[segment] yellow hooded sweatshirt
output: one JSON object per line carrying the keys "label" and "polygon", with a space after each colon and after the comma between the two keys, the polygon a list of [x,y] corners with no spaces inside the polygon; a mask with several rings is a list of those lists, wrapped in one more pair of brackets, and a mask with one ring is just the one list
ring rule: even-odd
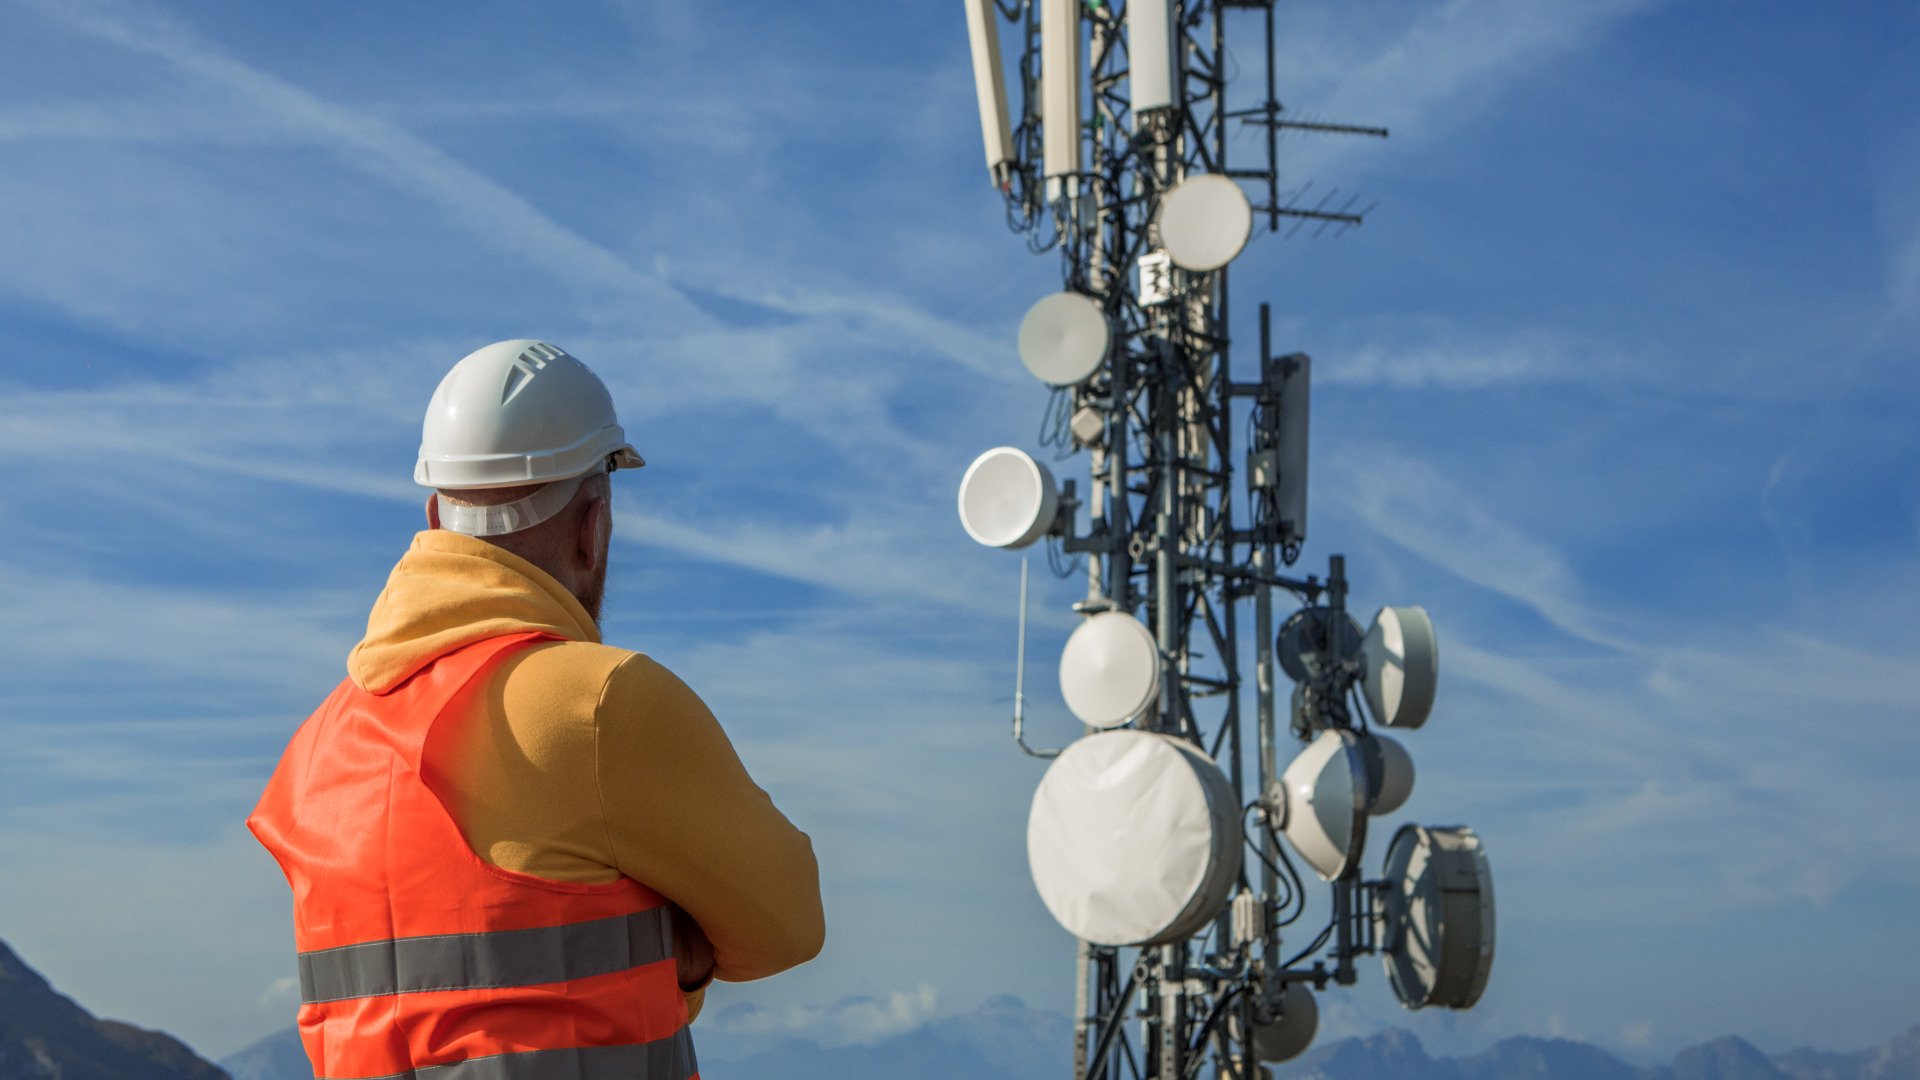
{"label": "yellow hooded sweatshirt", "polygon": [[[765,977],[812,959],[823,945],[824,928],[816,862],[808,836],[792,825],[747,773],[713,714],[686,684],[646,655],[601,644],[596,624],[573,596],[540,568],[487,542],[440,529],[418,533],[373,606],[366,636],[349,654],[348,675],[360,688],[377,693],[392,688],[439,656],[471,641],[535,629],[565,639],[535,644],[502,664],[469,716],[443,718],[428,752],[431,779],[476,854],[500,868],[566,882],[606,883],[624,874],[659,892],[694,918],[713,944],[716,978],[738,982]],[[698,1013],[705,987],[688,993],[689,1011]]]}

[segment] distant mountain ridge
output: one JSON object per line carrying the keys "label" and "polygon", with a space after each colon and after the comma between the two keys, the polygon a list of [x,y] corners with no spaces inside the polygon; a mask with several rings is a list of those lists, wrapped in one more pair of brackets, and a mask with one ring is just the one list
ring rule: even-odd
{"label": "distant mountain ridge", "polygon": [[1395,1028],[1370,1036],[1340,1040],[1312,1049],[1298,1060],[1274,1068],[1275,1080],[1920,1080],[1920,1024],[1879,1046],[1852,1053],[1832,1053],[1802,1049],[1771,1057],[1742,1038],[1728,1036],[1679,1051],[1669,1065],[1639,1068],[1592,1044],[1567,1039],[1523,1037],[1505,1038],[1480,1053],[1453,1058],[1430,1058],[1413,1033]]}
{"label": "distant mountain ridge", "polygon": [[203,1059],[174,1037],[117,1021],[98,1019],[52,988],[49,982],[20,958],[6,943],[0,940],[0,1080],[227,1080],[228,1073]]}
{"label": "distant mountain ridge", "polygon": [[[1726,1037],[1681,1050],[1669,1064],[1641,1069],[1597,1046],[1570,1039],[1525,1037],[1504,1038],[1479,1053],[1457,1057],[1430,1057],[1415,1034],[1400,1028],[1320,1044],[1295,1061],[1273,1067],[1275,1080],[1920,1080],[1920,1024],[1880,1046],[1847,1054],[1800,1049],[1771,1057],[1740,1037]],[[717,1031],[698,1039],[703,1080],[841,1080],[847,1077],[887,1077],[893,1080],[1061,1080],[1068,1074],[1072,1027],[1064,1015],[1030,1008],[1016,997],[1000,996],[965,1014],[935,1019],[906,1032],[861,1045],[823,1046],[795,1035],[736,1037]],[[313,1080],[292,1028],[286,1029],[222,1061],[236,1080]]]}

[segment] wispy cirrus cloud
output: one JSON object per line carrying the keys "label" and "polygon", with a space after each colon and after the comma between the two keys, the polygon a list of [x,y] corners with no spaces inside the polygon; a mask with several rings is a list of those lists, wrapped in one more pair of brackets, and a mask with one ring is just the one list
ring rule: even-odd
{"label": "wispy cirrus cloud", "polygon": [[629,303],[643,304],[654,316],[700,326],[704,316],[652,274],[636,269],[611,250],[564,227],[507,186],[472,169],[397,124],[328,101],[225,52],[157,7],[111,0],[84,3],[34,5],[43,16],[79,34],[161,62],[182,74],[233,95],[231,100],[290,133],[335,152],[339,162],[426,197],[485,246],[498,247],[560,279],[617,292]]}
{"label": "wispy cirrus cloud", "polygon": [[[1395,140],[1422,142],[1446,137],[1478,111],[1498,101],[1511,83],[1562,56],[1594,49],[1599,39],[1627,19],[1658,6],[1658,0],[1606,0],[1599,2],[1504,0],[1450,0],[1418,10],[1383,44],[1377,32],[1358,38],[1351,30],[1382,19],[1379,10],[1329,20],[1322,11],[1315,33],[1282,35],[1280,47],[1288,69],[1299,73],[1301,87],[1291,92],[1294,101],[1306,100],[1314,117],[1389,127]],[[1311,138],[1292,142],[1288,157],[1296,174],[1314,175],[1366,161],[1367,155],[1341,139]]]}

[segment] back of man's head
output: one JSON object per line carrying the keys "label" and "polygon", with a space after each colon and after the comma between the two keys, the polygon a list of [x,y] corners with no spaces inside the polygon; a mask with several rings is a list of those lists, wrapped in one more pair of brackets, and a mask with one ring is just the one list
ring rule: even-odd
{"label": "back of man's head", "polygon": [[[475,537],[513,554],[539,568],[576,597],[596,623],[600,617],[611,530],[611,487],[606,471],[588,475],[561,509],[530,527],[506,533]],[[548,485],[524,485],[512,487],[437,492],[427,500],[428,526],[441,529],[445,516],[465,508],[498,507],[525,500]]]}
{"label": "back of man's head", "polygon": [[604,384],[586,365],[556,346],[532,339],[517,339],[486,346],[458,361],[437,386],[425,418],[415,481],[436,491],[426,507],[430,525],[488,541],[533,563],[573,593],[596,619],[605,576],[606,546],[611,529],[609,471],[644,466],[644,460],[626,439]]}

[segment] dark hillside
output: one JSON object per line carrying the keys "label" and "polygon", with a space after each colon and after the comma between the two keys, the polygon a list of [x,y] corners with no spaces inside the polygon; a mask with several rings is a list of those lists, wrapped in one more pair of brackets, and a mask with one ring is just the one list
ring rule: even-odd
{"label": "dark hillside", "polygon": [[0,941],[0,1080],[228,1080],[228,1074],[168,1035],[116,1021],[98,1019],[58,992],[4,943]]}

